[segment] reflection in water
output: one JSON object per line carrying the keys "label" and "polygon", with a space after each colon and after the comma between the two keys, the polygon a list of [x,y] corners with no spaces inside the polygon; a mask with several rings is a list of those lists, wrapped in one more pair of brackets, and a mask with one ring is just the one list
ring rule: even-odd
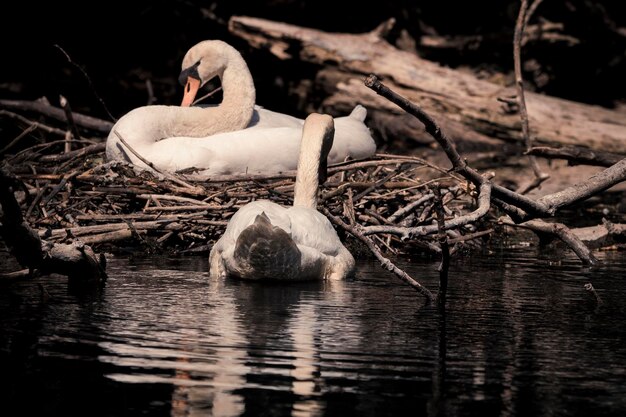
{"label": "reflection in water", "polygon": [[[229,280],[209,281],[205,259],[138,260],[111,259],[108,282],[102,291],[80,294],[68,291],[65,281],[55,278],[43,279],[46,297],[31,283],[3,284],[0,290],[0,365],[13,387],[2,392],[3,415],[211,416],[399,416],[404,415],[455,416],[486,415],[626,415],[626,328],[617,324],[626,320],[626,283],[622,279],[626,266],[621,254],[597,269],[582,269],[574,258],[555,266],[541,264],[521,253],[460,259],[452,264],[446,314],[424,305],[418,295],[373,264],[360,263],[357,279],[328,283],[263,284]],[[412,266],[410,272],[433,289],[438,279],[434,265]],[[606,303],[598,311],[582,285],[591,279]]]}
{"label": "reflection in water", "polygon": [[[309,293],[331,294],[330,299],[337,301],[341,297],[342,281],[327,282],[299,283],[295,285],[251,283],[202,277],[207,288],[197,288],[203,295],[194,302],[181,304],[187,297],[161,292],[158,299],[143,298],[153,307],[140,303],[124,303],[121,307],[134,309],[122,313],[116,305],[114,314],[128,319],[108,321],[102,332],[118,342],[105,341],[99,344],[108,354],[100,356],[100,360],[126,369],[133,368],[133,373],[114,373],[107,376],[116,381],[130,383],[168,383],[173,385],[172,416],[192,416],[209,412],[214,416],[240,416],[245,412],[246,392],[240,393],[241,389],[263,389],[288,392],[292,398],[291,415],[301,417],[322,415],[324,408],[319,399],[320,353],[321,336],[318,306],[302,297]],[[171,283],[185,274],[161,271],[161,279],[170,280],[169,289],[176,294],[181,288],[171,288]],[[158,316],[159,327],[135,328],[146,323],[146,314]],[[125,290],[132,291],[133,284],[128,283]],[[273,377],[267,383],[263,380],[269,376]],[[135,288],[144,290],[143,284]],[[175,303],[162,303],[169,299]]]}

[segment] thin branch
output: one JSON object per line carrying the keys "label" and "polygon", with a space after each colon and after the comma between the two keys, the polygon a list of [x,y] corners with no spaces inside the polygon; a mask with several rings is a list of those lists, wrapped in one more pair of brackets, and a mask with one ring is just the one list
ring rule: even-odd
{"label": "thin branch", "polygon": [[433,189],[433,193],[435,197],[435,209],[437,216],[438,239],[441,249],[442,256],[440,265],[438,269],[439,273],[439,288],[436,301],[440,309],[445,307],[448,282],[448,278],[450,259],[450,250],[445,227],[445,215],[442,196],[438,184]]}
{"label": "thin branch", "polygon": [[[0,106],[14,110],[33,111],[53,118],[64,123],[67,119],[63,110],[48,103],[44,103],[40,101],[10,100],[1,99],[0,102]],[[108,121],[74,112],[73,115],[75,123],[85,128],[107,133],[111,130],[113,123]]]}
{"label": "thin branch", "polygon": [[548,215],[553,215],[561,208],[579,202],[599,193],[625,180],[626,180],[626,157],[612,166],[592,176],[584,181],[566,188],[556,193],[544,196],[538,199],[537,202],[546,207]]}
{"label": "thin branch", "polygon": [[562,159],[567,160],[570,165],[582,165],[601,166],[608,167],[615,164],[624,158],[624,155],[607,152],[603,152],[581,147],[573,146],[565,146],[560,148],[542,147],[533,147],[526,152],[526,154],[540,156],[545,158]]}
{"label": "thin branch", "polygon": [[[77,140],[81,140],[81,137],[73,117],[72,111],[68,101],[65,97],[61,95],[60,98],[60,104],[65,113],[67,120],[68,125],[72,133],[73,137]],[[66,153],[71,151],[71,146],[68,140],[65,151]]]}
{"label": "thin branch", "polygon": [[199,189],[199,188],[188,183],[165,171],[163,171],[155,167],[153,163],[149,161],[144,158],[127,143],[121,135],[115,129],[114,133],[123,144],[139,159],[145,164],[153,170],[158,173],[162,175],[166,178],[179,185],[192,189]]}
{"label": "thin branch", "polygon": [[560,223],[549,223],[539,219],[530,220],[520,224],[516,224],[505,218],[501,218],[500,221],[504,224],[515,227],[524,228],[540,233],[549,234],[553,235],[557,237],[570,247],[584,264],[592,265],[597,263],[598,261],[588,247],[566,226]]}
{"label": "thin branch", "polygon": [[435,298],[431,291],[425,287],[391,262],[388,258],[384,257],[380,251],[369,237],[363,235],[357,228],[357,226],[351,226],[342,221],[339,217],[335,216],[329,212],[325,207],[321,209],[331,222],[345,230],[367,245],[370,250],[381,263],[384,268],[391,271],[403,281],[407,283],[425,297],[426,297],[429,302],[433,302]]}
{"label": "thin branch", "polygon": [[87,81],[91,90],[98,101],[99,101],[103,108],[111,119],[111,120],[116,121],[116,119],[111,113],[106,105],[103,100],[97,92],[89,76],[83,68],[73,61],[67,52],[59,45],[55,44],[54,46],[64,55],[68,62],[79,70],[83,75]]}
{"label": "thin branch", "polygon": [[[378,94],[384,97],[415,117],[423,123],[427,132],[433,137],[441,147],[452,164],[454,170],[473,183],[478,186],[483,182],[483,177],[475,170],[470,167],[457,151],[451,139],[446,135],[435,121],[419,107],[400,95],[396,93],[381,83],[375,75],[371,74],[365,79],[365,85],[372,89]],[[503,200],[507,203],[516,205],[528,213],[536,216],[546,214],[546,207],[545,207],[531,199],[515,192],[494,184],[493,189],[494,196]]]}
{"label": "thin branch", "polygon": [[[532,146],[532,140],[530,132],[528,116],[524,92],[522,71],[521,64],[521,45],[526,23],[526,19],[528,8],[528,0],[521,0],[521,4],[515,28],[513,46],[514,68],[516,84],[517,100],[522,127],[522,135],[528,151]],[[529,162],[535,176],[535,180],[520,187],[517,193],[524,194],[534,188],[538,187],[541,183],[549,178],[549,175],[542,172],[535,157],[529,154]]]}
{"label": "thin branch", "polygon": [[[442,229],[448,230],[462,226],[477,221],[488,213],[490,207],[491,189],[491,183],[485,180],[480,186],[479,207],[474,211],[465,215],[457,217],[446,222]],[[388,226],[384,225],[378,226],[368,226],[363,228],[363,234],[366,235],[384,233],[389,233],[398,236],[403,240],[412,239],[418,236],[423,236],[439,232],[439,225],[433,225],[410,227]]]}
{"label": "thin branch", "polygon": [[37,129],[38,125],[37,123],[33,123],[19,134],[19,135],[3,148],[1,149],[0,150],[0,155],[4,154],[5,152],[19,142],[20,140],[33,131]]}

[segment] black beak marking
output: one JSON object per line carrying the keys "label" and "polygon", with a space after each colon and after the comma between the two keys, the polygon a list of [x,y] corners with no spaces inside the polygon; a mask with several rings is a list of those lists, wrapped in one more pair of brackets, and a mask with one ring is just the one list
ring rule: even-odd
{"label": "black beak marking", "polygon": [[181,71],[178,80],[181,85],[184,86],[186,85],[188,77],[192,77],[196,79],[200,80],[199,74],[198,71],[198,67],[200,63],[200,61],[197,62],[191,66]]}

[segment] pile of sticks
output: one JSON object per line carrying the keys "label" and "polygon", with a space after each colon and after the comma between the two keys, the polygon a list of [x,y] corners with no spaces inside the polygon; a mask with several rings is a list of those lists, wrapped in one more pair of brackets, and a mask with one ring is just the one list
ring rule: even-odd
{"label": "pile of sticks", "polygon": [[[213,244],[223,233],[228,221],[239,208],[253,200],[268,199],[284,205],[292,205],[295,171],[268,176],[254,175],[220,176],[199,180],[190,175],[136,170],[124,163],[105,161],[103,136],[90,140],[76,139],[77,133],[55,141],[56,128],[47,124],[45,114],[36,123],[18,115],[15,119],[25,124],[23,132],[6,147],[2,175],[19,185],[13,189],[25,221],[43,242],[61,245],[76,242],[93,247],[97,251],[116,251],[123,247],[155,253],[166,252],[207,254]],[[442,228],[438,220],[452,222],[475,210],[478,203],[476,188],[454,173],[414,156],[380,154],[366,160],[344,162],[328,167],[328,178],[320,189],[320,208],[339,229],[356,239],[347,239],[358,258],[365,247],[388,268],[421,292],[433,296],[385,257],[428,252],[438,254],[442,252],[440,243]],[[481,239],[493,231],[476,217],[447,228],[445,234],[453,252],[461,248],[481,247]],[[21,139],[36,133],[43,135],[43,143],[18,147]],[[73,119],[75,124],[83,121],[79,115]],[[75,125],[67,132],[78,132]]]}
{"label": "pile of sticks", "polygon": [[[36,145],[7,156],[7,171],[25,185],[20,200],[25,218],[38,231],[39,237],[59,243],[74,238],[99,249],[105,245],[106,250],[114,250],[120,243],[151,251],[207,252],[215,240],[221,236],[230,217],[242,206],[253,200],[268,199],[284,205],[292,204],[295,172],[266,176],[219,176],[202,181],[180,175],[161,178],[148,171],[137,172],[127,164],[106,162],[101,143],[65,153],[62,146],[55,148]],[[411,228],[433,224],[436,220],[434,187],[440,192],[446,216],[453,218],[472,208],[476,201],[466,182],[445,170],[417,157],[380,154],[367,160],[346,162],[329,167],[327,180],[321,187],[320,206],[347,225]],[[415,253],[416,248],[438,254],[441,250],[427,239],[402,242],[401,237],[381,232],[374,235],[375,247],[394,254]],[[466,242],[461,236],[476,233],[476,226],[469,225],[457,231],[449,231],[450,239]]]}

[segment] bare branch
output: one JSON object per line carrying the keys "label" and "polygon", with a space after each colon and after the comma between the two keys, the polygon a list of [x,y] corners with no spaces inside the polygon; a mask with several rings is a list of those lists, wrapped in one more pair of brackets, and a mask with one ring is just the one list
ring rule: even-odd
{"label": "bare branch", "polygon": [[[491,189],[491,183],[485,180],[480,186],[479,207],[474,211],[465,215],[447,221],[443,227],[443,230],[448,230],[462,226],[477,221],[488,213],[490,207]],[[433,225],[412,227],[405,227],[381,225],[382,226],[367,226],[362,229],[364,235],[387,233],[398,236],[403,240],[412,239],[418,236],[423,236],[433,234],[439,232],[439,225]]]}
{"label": "bare branch", "polygon": [[429,302],[435,301],[435,298],[431,291],[412,278],[405,272],[392,263],[388,258],[384,257],[380,251],[370,239],[358,230],[358,225],[350,226],[337,217],[330,213],[325,207],[321,209],[331,222],[345,230],[367,245],[370,250],[381,263],[384,268],[391,271],[403,281],[407,283],[425,297],[426,297]]}
{"label": "bare branch", "polygon": [[[528,151],[532,146],[532,139],[530,134],[530,130],[524,90],[521,63],[521,46],[523,35],[527,21],[528,4],[527,0],[521,0],[521,4],[514,32],[514,68],[516,84],[517,100],[522,127],[522,137]],[[528,157],[530,165],[534,173],[535,180],[524,185],[518,189],[518,193],[523,194],[537,187],[550,176],[542,172],[534,156],[530,155]],[[536,0],[533,4],[533,13],[539,3]]]}
{"label": "bare branch", "polygon": [[503,218],[499,220],[504,224],[511,226],[525,228],[536,232],[554,235],[560,239],[572,249],[584,264],[597,264],[597,260],[589,249],[568,227],[561,223],[549,223],[539,219],[530,220],[523,223],[517,224],[514,223],[508,219]]}

